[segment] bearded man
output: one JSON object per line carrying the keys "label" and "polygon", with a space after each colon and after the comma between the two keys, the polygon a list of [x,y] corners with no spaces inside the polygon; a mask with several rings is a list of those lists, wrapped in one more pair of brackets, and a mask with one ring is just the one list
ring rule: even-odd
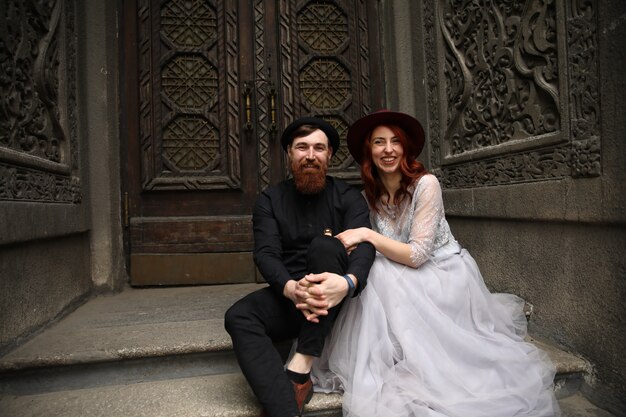
{"label": "bearded man", "polygon": [[[243,373],[263,408],[261,416],[280,417],[300,416],[312,393],[310,374],[313,358],[321,355],[325,338],[330,331],[345,297],[357,296],[366,285],[367,276],[375,255],[374,247],[368,243],[361,243],[348,254],[340,241],[332,236],[351,228],[370,227],[368,207],[361,194],[344,182],[327,175],[329,160],[340,145],[338,132],[322,118],[306,117],[294,121],[283,132],[281,143],[287,153],[293,178],[266,189],[258,197],[253,214],[254,237],[255,241],[254,260],[259,270],[269,285],[242,298],[226,312],[225,326],[232,339],[234,350]],[[295,352],[286,367],[273,343],[294,338],[297,342]]]}

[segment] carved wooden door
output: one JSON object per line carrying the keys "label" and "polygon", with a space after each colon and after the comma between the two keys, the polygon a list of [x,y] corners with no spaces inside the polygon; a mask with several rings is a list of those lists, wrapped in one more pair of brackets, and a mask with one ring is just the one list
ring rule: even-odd
{"label": "carved wooden door", "polygon": [[[286,177],[285,157],[279,143],[281,128],[302,114],[320,116],[336,126],[344,140],[348,125],[361,115],[383,105],[384,92],[380,65],[376,2],[348,1],[290,1],[286,0],[228,1],[192,0],[164,1],[136,0],[125,2],[123,70],[124,96],[123,133],[127,133],[127,183],[125,190],[126,241],[129,252],[131,283],[135,285],[248,282],[256,279],[251,253],[252,247],[251,213],[258,191]],[[352,180],[359,178],[357,169],[344,144],[332,159],[331,174]]]}

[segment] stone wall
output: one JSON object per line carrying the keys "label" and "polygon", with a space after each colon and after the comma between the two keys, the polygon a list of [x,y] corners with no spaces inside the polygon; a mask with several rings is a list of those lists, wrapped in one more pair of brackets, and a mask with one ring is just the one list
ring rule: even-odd
{"label": "stone wall", "polygon": [[43,240],[39,239],[0,247],[0,318],[0,346],[2,350],[9,349],[58,316],[77,305],[89,293],[91,284],[88,272],[89,265],[88,238],[87,234],[72,234]]}
{"label": "stone wall", "polygon": [[119,288],[125,280],[122,252],[122,240],[119,204],[119,150],[116,96],[117,81],[116,10],[102,2],[56,1],[37,8],[17,0],[8,2],[0,18],[5,20],[0,27],[0,175],[0,343],[0,352],[7,349],[87,298],[94,290]]}
{"label": "stone wall", "polygon": [[626,295],[626,218],[625,119],[619,110],[625,108],[624,41],[626,34],[626,4],[620,1],[548,2],[507,3],[482,5],[483,9],[466,8],[463,13],[430,2],[408,5],[400,1],[386,1],[385,41],[397,45],[386,56],[390,107],[413,113],[428,126],[428,144],[421,157],[443,183],[446,212],[455,237],[474,255],[491,290],[517,293],[535,306],[530,330],[538,336],[549,338],[591,361],[596,375],[584,390],[589,398],[620,415],[625,414],[626,364],[622,352],[626,339],[624,299]]}
{"label": "stone wall", "polygon": [[2,219],[0,237],[0,286],[0,312],[3,319],[0,334],[0,347],[7,346],[53,318],[75,301],[89,293],[89,259],[75,255],[84,254],[89,221],[85,196],[85,172],[77,109],[76,28],[74,2],[58,2],[39,9],[32,8],[22,2],[9,2],[2,16],[4,20],[0,56],[3,78],[0,84],[0,214]]}

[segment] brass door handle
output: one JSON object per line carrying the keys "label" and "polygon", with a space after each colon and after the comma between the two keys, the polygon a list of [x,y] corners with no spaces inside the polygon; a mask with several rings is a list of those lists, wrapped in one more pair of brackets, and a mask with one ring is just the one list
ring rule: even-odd
{"label": "brass door handle", "polygon": [[270,84],[268,91],[268,99],[270,110],[269,108],[270,118],[270,123],[268,127],[268,132],[274,132],[277,130],[276,117],[276,90],[273,84]]}
{"label": "brass door handle", "polygon": [[249,82],[244,82],[243,94],[245,110],[245,118],[244,129],[250,132],[253,128],[252,121],[252,113],[251,94],[252,90]]}

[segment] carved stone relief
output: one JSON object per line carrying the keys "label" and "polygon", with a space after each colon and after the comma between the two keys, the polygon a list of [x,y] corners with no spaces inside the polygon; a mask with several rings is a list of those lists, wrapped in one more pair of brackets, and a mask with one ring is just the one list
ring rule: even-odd
{"label": "carved stone relief", "polygon": [[[210,2],[205,0],[183,1],[167,1],[160,4],[147,0],[141,0],[139,6],[139,42],[140,126],[142,157],[142,186],[144,190],[239,188],[241,180],[239,163],[240,143],[238,135],[239,112],[237,64],[237,8],[228,2]],[[224,74],[219,74],[218,68],[223,68]],[[155,30],[161,36],[152,36]]]}
{"label": "carved stone relief", "polygon": [[74,7],[73,1],[63,0],[33,3],[14,0],[3,2],[0,18],[4,21],[0,28],[0,200],[66,203],[79,203],[81,199],[81,187],[78,172],[78,150],[76,134],[76,85]]}
{"label": "carved stone relief", "polygon": [[441,0],[437,3],[424,1],[425,45],[428,64],[430,159],[432,169],[447,188],[478,187],[571,177],[587,177],[600,175],[600,151],[599,130],[596,19],[594,1],[559,1],[527,0],[523,2],[480,0]]}

